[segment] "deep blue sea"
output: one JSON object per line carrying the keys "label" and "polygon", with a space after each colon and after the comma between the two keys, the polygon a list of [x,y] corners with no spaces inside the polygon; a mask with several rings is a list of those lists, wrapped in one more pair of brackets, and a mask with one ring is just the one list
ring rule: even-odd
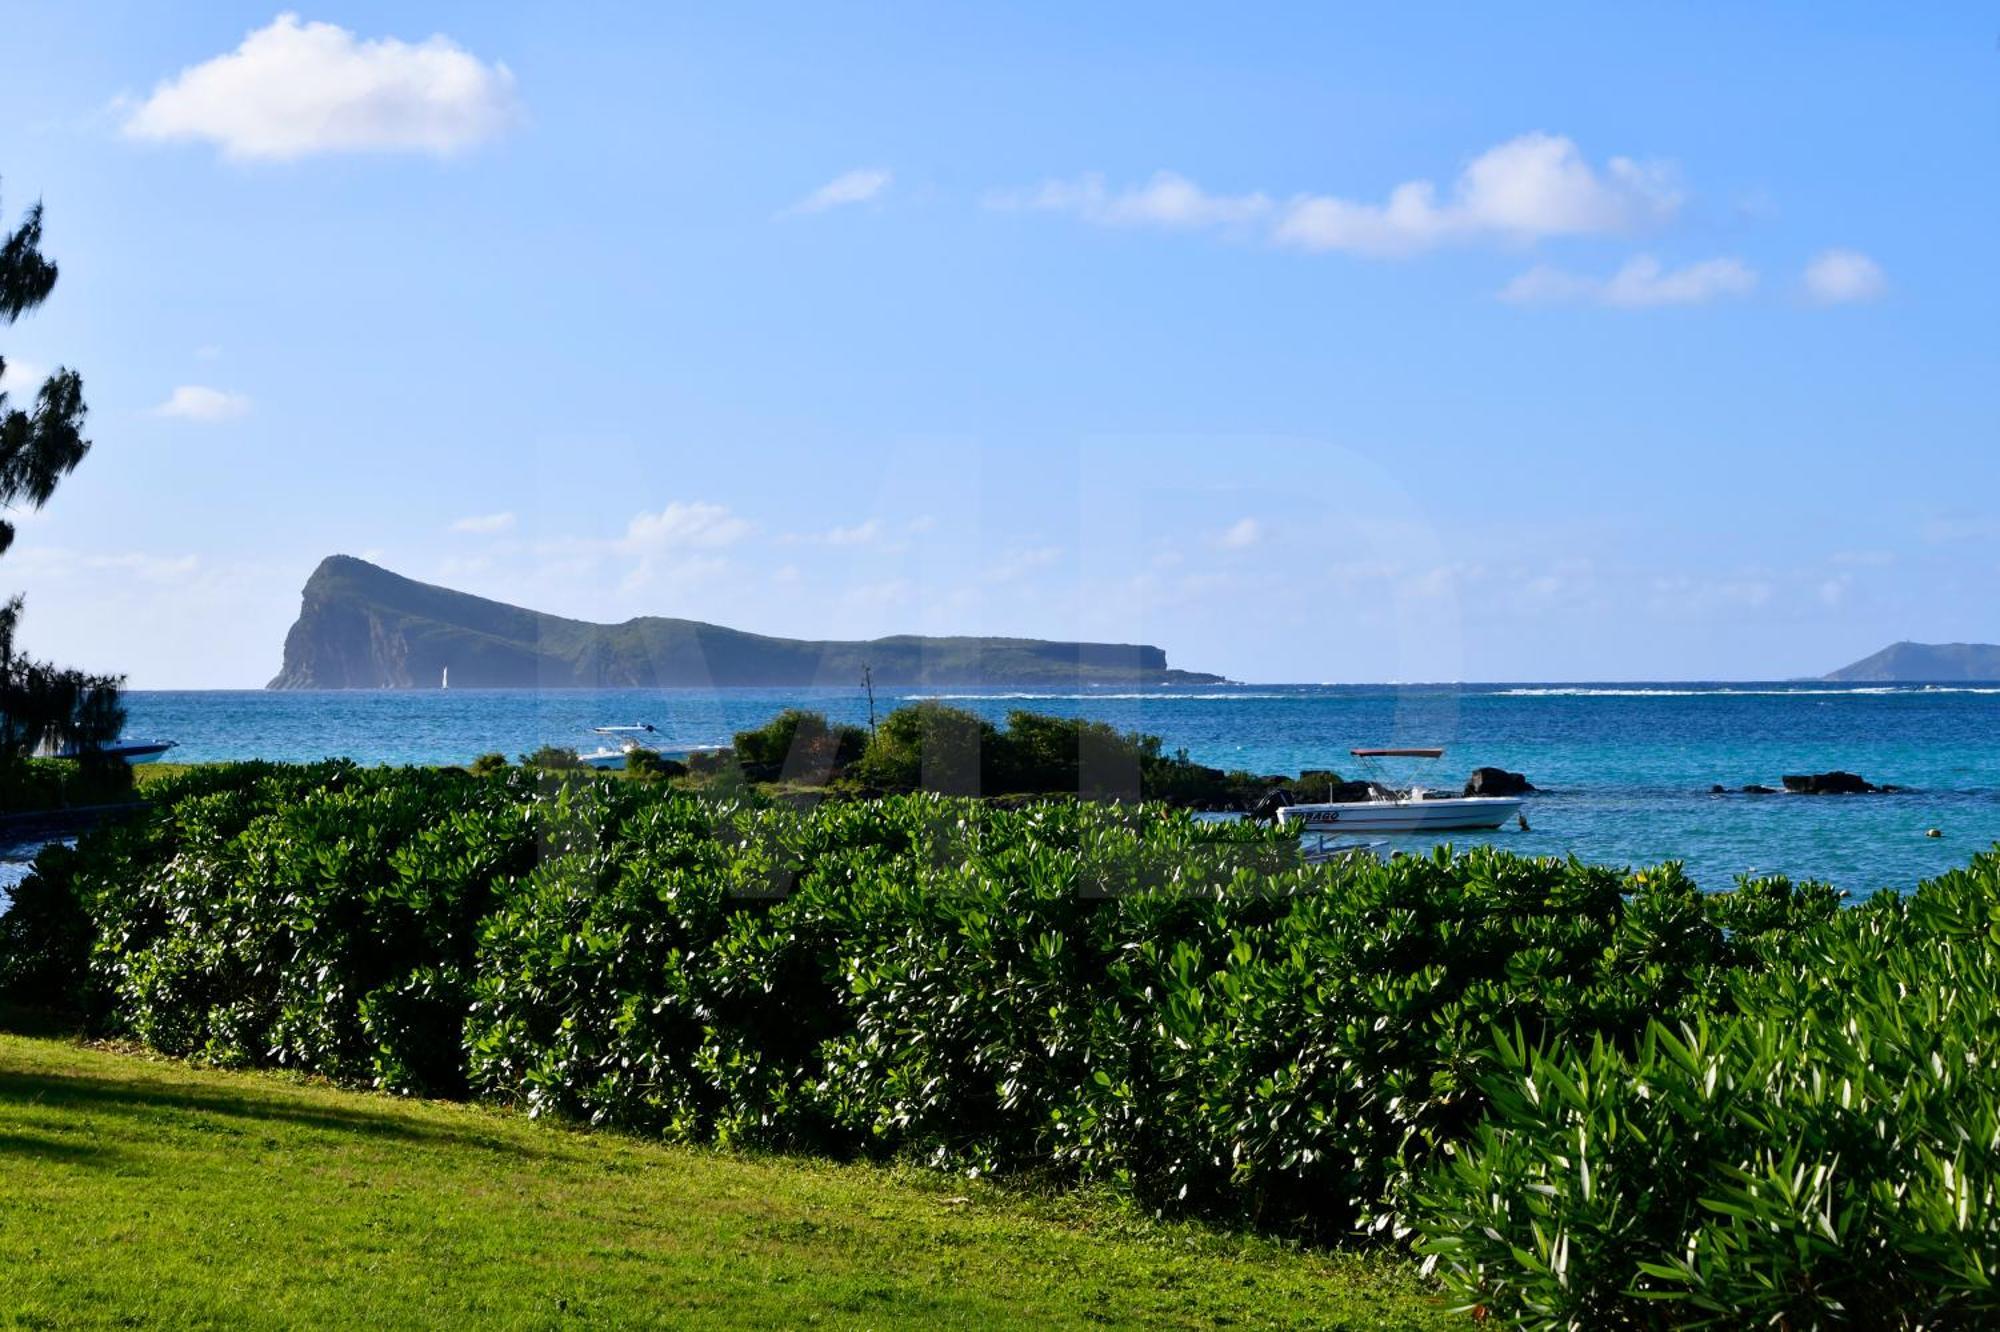
{"label": "deep blue sea", "polygon": [[[1445,745],[1443,761],[1389,772],[1437,788],[1456,787],[1473,767],[1489,764],[1524,772],[1541,790],[1525,807],[1531,830],[1453,837],[1461,845],[1481,839],[1524,854],[1574,854],[1594,862],[1637,865],[1680,858],[1703,886],[1722,887],[1750,871],[1824,878],[1860,896],[1883,887],[1907,888],[2000,840],[2000,687],[1857,687],[1782,683],[1713,685],[1205,686],[1149,691],[878,691],[881,711],[917,697],[939,697],[998,720],[1015,708],[1095,718],[1155,734],[1201,763],[1270,773],[1325,767],[1355,776],[1351,746]],[[815,708],[838,720],[865,722],[869,704],[856,689],[832,690],[284,692],[133,692],[127,735],[176,739],[175,759],[350,757],[365,763],[463,762],[490,750],[516,755],[546,743],[589,748],[591,726],[650,721],[675,744],[722,742],[790,704]],[[1906,793],[1863,797],[1713,796],[1710,785],[1777,784],[1781,774],[1836,768],[1912,789]]]}

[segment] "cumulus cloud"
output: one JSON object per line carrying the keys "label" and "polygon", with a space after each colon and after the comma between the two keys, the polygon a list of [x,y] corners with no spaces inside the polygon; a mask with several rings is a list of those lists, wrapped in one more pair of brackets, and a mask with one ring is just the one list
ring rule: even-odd
{"label": "cumulus cloud", "polygon": [[751,532],[751,524],[721,504],[673,501],[656,513],[641,513],[630,520],[622,545],[627,549],[640,552],[676,549],[717,549],[737,543]]}
{"label": "cumulus cloud", "polygon": [[1431,180],[1411,180],[1395,187],[1379,202],[1323,194],[1302,194],[1280,203],[1265,193],[1215,194],[1173,171],[1159,171],[1144,185],[1116,191],[1099,175],[1048,181],[1033,190],[989,196],[988,206],[1062,212],[1098,225],[1203,228],[1257,223],[1275,244],[1313,252],[1342,252],[1375,257],[1404,255],[1446,244],[1493,240],[1523,244],[1547,237],[1622,233],[1672,217],[1682,199],[1669,168],[1616,156],[1598,168],[1566,137],[1537,132],[1503,142],[1474,158],[1445,191]]}
{"label": "cumulus cloud", "polygon": [[1607,279],[1578,275],[1545,265],[1533,268],[1511,280],[1499,293],[1500,300],[1518,304],[1584,303],[1629,308],[1703,304],[1718,299],[1747,295],[1757,284],[1757,274],[1740,260],[1723,256],[1669,269],[1652,255],[1638,255]]}
{"label": "cumulus cloud", "polygon": [[1289,203],[1274,232],[1277,241],[1311,251],[1339,250],[1367,255],[1404,254],[1446,243],[1490,239],[1528,243],[1546,237],[1621,233],[1672,217],[1682,200],[1669,168],[1614,156],[1601,170],[1592,166],[1569,138],[1540,132],[1523,135],[1489,149],[1463,168],[1446,199],[1431,180],[1415,180],[1396,186],[1382,203],[1359,202],[1334,196],[1302,196]]}
{"label": "cumulus cloud", "polygon": [[166,400],[152,409],[154,415],[203,423],[215,423],[239,418],[250,412],[251,400],[244,394],[198,385],[184,385],[175,388]]}
{"label": "cumulus cloud", "polygon": [[1851,249],[1830,248],[1815,256],[1806,266],[1803,279],[1807,295],[1815,302],[1824,305],[1867,302],[1879,298],[1888,290],[1886,276],[1879,264],[1867,255]]}
{"label": "cumulus cloud", "polygon": [[852,526],[837,526],[826,531],[820,538],[827,544],[837,546],[854,546],[871,544],[881,538],[883,529],[878,519],[870,519]]}
{"label": "cumulus cloud", "polygon": [[988,198],[988,207],[1069,213],[1095,225],[1197,228],[1253,221],[1269,213],[1273,202],[1261,193],[1238,195],[1210,194],[1187,178],[1171,171],[1158,171],[1145,185],[1119,190],[1110,188],[1101,174],[1091,173],[1072,180],[1049,180],[1029,191],[995,193]]}
{"label": "cumulus cloud", "polygon": [[893,182],[893,173],[885,168],[862,168],[845,172],[824,184],[785,210],[785,214],[796,215],[820,213],[834,208],[867,202],[880,196]]}
{"label": "cumulus cloud", "polygon": [[1244,549],[1256,544],[1263,536],[1263,526],[1254,518],[1244,517],[1226,529],[1217,538],[1217,544],[1227,549]]}
{"label": "cumulus cloud", "polygon": [[458,519],[450,524],[450,532],[479,535],[497,535],[512,531],[516,525],[516,515],[511,512],[501,512],[492,514],[469,516]]}
{"label": "cumulus cloud", "polygon": [[514,77],[504,64],[483,62],[440,34],[412,44],[395,38],[364,39],[331,23],[305,21],[287,12],[245,38],[235,50],[182,70],[129,110],[122,127],[130,138],[152,141],[205,141],[215,143],[226,157],[241,160],[291,160],[319,153],[396,151],[447,155],[495,137],[518,115]]}

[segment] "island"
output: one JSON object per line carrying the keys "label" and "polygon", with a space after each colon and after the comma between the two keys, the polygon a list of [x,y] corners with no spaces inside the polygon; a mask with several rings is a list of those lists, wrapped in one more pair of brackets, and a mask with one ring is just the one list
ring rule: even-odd
{"label": "island", "polygon": [[1863,659],[1822,677],[1825,681],[1845,683],[1955,683],[2000,681],[2000,645],[1975,643],[1926,644],[1906,641],[1895,643]]}
{"label": "island", "polygon": [[269,689],[608,688],[854,686],[867,670],[884,687],[1166,686],[1222,683],[1222,676],[1170,668],[1159,646],[1014,638],[900,635],[864,641],[816,641],[767,636],[688,619],[649,616],[603,625],[539,612],[410,579],[358,558],[336,554],[322,561],[305,584],[300,615],[285,638],[282,667]]}

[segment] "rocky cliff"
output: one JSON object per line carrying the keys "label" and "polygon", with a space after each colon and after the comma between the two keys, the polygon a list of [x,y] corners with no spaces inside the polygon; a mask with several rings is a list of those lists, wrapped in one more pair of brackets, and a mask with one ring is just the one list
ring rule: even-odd
{"label": "rocky cliff", "polygon": [[899,636],[866,641],[811,641],[764,636],[685,619],[643,617],[610,626],[550,615],[415,581],[350,556],[330,556],[305,584],[300,616],[287,635],[282,668],[269,688],[438,688],[447,669],[453,688],[767,687],[853,686],[866,666],[884,687],[967,685],[974,686],[1146,685],[1220,682],[1222,677],[1169,669],[1158,646],[997,638]]}

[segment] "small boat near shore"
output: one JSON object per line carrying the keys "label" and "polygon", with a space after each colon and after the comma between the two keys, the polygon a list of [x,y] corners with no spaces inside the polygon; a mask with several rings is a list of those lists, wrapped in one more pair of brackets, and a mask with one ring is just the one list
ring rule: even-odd
{"label": "small boat near shore", "polygon": [[[1297,824],[1314,833],[1332,830],[1360,833],[1471,831],[1496,829],[1519,814],[1523,801],[1514,796],[1430,796],[1418,785],[1400,793],[1378,785],[1374,789],[1388,793],[1382,797],[1363,801],[1331,801],[1284,806],[1275,811],[1279,824]],[[1443,748],[1357,748],[1349,752],[1358,759],[1397,758],[1437,759],[1443,756]]]}
{"label": "small boat near shore", "polygon": [[92,751],[69,749],[37,753],[36,757],[76,760],[91,758],[109,759],[116,758],[133,765],[153,762],[178,745],[174,740],[122,740]]}
{"label": "small boat near shore", "polygon": [[579,760],[586,766],[602,770],[622,768],[627,765],[630,755],[636,751],[648,752],[661,759],[686,763],[696,755],[719,752],[728,747],[720,744],[704,744],[676,747],[664,746],[657,741],[657,728],[649,723],[592,727],[592,733],[602,738],[598,748],[590,752],[578,754]]}

